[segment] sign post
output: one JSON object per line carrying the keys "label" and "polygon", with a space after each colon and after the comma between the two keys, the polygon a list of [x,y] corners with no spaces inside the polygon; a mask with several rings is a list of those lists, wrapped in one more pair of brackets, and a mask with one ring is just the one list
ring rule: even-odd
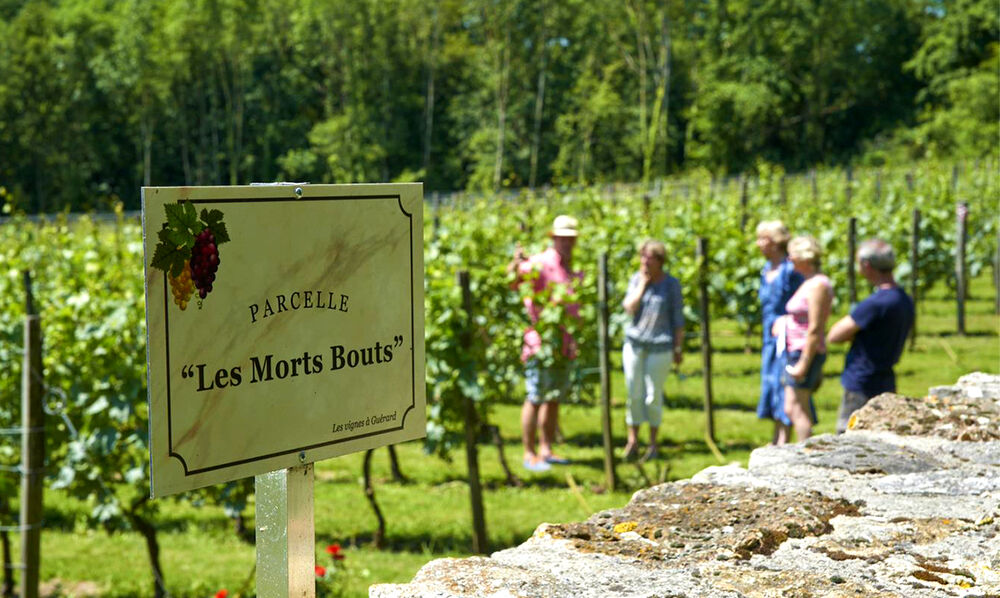
{"label": "sign post", "polygon": [[309,464],[255,476],[257,550],[257,596],[313,596],[315,592],[315,576],[313,486],[314,478],[313,465]]}
{"label": "sign post", "polygon": [[425,435],[423,316],[422,187],[418,184],[382,185],[292,185],[143,188],[151,479],[152,498],[247,477],[256,477],[259,596],[314,595],[313,462],[409,440]]}

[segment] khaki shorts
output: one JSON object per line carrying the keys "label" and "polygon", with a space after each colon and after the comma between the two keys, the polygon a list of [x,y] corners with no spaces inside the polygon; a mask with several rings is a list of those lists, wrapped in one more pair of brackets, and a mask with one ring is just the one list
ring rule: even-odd
{"label": "khaki shorts", "polygon": [[525,373],[526,399],[536,405],[546,402],[563,400],[568,397],[571,386],[570,370],[566,367],[558,368],[539,368],[537,361],[532,360],[526,364]]}

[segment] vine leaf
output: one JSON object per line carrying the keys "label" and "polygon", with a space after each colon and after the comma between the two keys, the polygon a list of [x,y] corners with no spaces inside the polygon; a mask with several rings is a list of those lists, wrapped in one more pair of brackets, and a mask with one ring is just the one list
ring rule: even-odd
{"label": "vine leaf", "polygon": [[195,242],[195,235],[200,229],[197,211],[191,202],[179,202],[175,204],[168,204],[164,205],[167,221],[158,233],[159,242],[155,248],[153,257],[150,263],[151,267],[159,269],[175,277],[179,276],[183,270],[186,262],[190,259],[191,251]]}
{"label": "vine leaf", "polygon": [[187,232],[193,237],[198,231],[198,223],[197,212],[193,205],[189,202],[178,202],[178,203],[165,205],[165,209],[167,217],[167,225],[172,229],[179,232]]}
{"label": "vine leaf", "polygon": [[176,277],[180,275],[184,268],[185,264],[190,257],[191,253],[191,249],[184,244],[179,245],[170,241],[170,229],[165,229],[161,230],[159,235],[161,242],[157,244],[150,265],[165,272],[169,272],[171,276]]}
{"label": "vine leaf", "polygon": [[222,220],[224,214],[219,210],[215,209],[211,210],[203,209],[201,213],[201,220],[205,225],[205,227],[211,229],[217,246],[230,240],[226,227]]}

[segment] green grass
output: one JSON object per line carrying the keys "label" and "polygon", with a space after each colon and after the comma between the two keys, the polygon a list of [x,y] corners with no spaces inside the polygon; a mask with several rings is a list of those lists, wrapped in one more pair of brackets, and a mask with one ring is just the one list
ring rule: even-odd
{"label": "green grass", "polygon": [[[498,405],[489,416],[502,432],[507,460],[525,483],[521,488],[506,488],[496,449],[487,443],[479,446],[488,534],[493,551],[523,542],[541,522],[577,521],[600,509],[623,506],[635,490],[652,481],[681,479],[718,462],[704,442],[703,381],[700,354],[692,347],[679,371],[683,377],[672,375],[667,384],[668,404],[661,432],[663,459],[645,467],[645,476],[634,466],[619,466],[620,489],[605,493],[598,405],[569,403],[562,408],[562,428],[566,442],[559,448],[574,464],[533,475],[520,469],[519,405]],[[377,497],[387,523],[387,549],[378,552],[368,546],[377,522],[362,492],[360,453],[316,464],[315,519],[318,564],[328,563],[322,547],[336,541],[347,549],[343,582],[348,596],[366,596],[369,584],[409,581],[419,567],[433,558],[467,555],[471,543],[469,495],[465,479],[464,451],[456,451],[450,463],[424,454],[418,441],[398,447],[402,468],[410,483],[392,483],[385,449],[377,451],[373,464]],[[45,497],[47,527],[43,534],[42,580],[61,580],[66,596],[82,581],[95,582],[103,597],[151,596],[152,580],[142,539],[135,533],[108,534],[85,528],[86,506],[51,490]],[[918,343],[905,353],[897,370],[901,393],[922,396],[930,386],[947,384],[972,371],[1000,372],[1000,319],[993,312],[993,289],[987,278],[973,282],[966,320],[967,336],[957,337],[954,301],[940,289],[918,305]],[[221,510],[163,500],[164,519],[159,535],[168,588],[173,596],[210,596],[223,587],[233,594],[251,580],[255,558],[254,548],[239,541]],[[759,356],[756,336],[748,343],[732,322],[713,322],[713,384],[716,438],[726,462],[746,463],[751,450],[770,441],[772,424],[756,419]],[[825,381],[815,398],[820,420],[815,433],[832,433],[840,397],[839,377],[845,346],[833,346],[826,366]],[[616,371],[612,383],[616,443],[622,445],[624,409],[621,375]]]}

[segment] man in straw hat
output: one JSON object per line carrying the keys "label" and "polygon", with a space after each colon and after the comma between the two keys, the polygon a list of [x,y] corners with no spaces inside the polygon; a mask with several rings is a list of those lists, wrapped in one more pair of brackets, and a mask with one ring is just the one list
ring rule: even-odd
{"label": "man in straw hat", "polygon": [[[554,464],[565,464],[569,461],[554,454],[552,448],[558,427],[558,415],[559,401],[567,395],[570,388],[570,362],[577,357],[575,339],[561,326],[561,337],[547,339],[552,349],[551,364],[543,364],[538,354],[543,349],[543,339],[537,328],[543,308],[531,297],[545,291],[551,291],[561,284],[568,296],[573,294],[573,282],[582,280],[582,272],[572,272],[573,249],[578,235],[578,223],[575,218],[560,214],[554,220],[550,235],[552,244],[541,253],[528,257],[519,246],[509,269],[516,272],[516,285],[531,283],[532,287],[524,292],[524,304],[532,324],[524,332],[521,358],[525,365],[526,396],[521,415],[524,467],[530,471],[546,471]],[[568,302],[560,306],[569,317],[579,318],[579,304]]]}

